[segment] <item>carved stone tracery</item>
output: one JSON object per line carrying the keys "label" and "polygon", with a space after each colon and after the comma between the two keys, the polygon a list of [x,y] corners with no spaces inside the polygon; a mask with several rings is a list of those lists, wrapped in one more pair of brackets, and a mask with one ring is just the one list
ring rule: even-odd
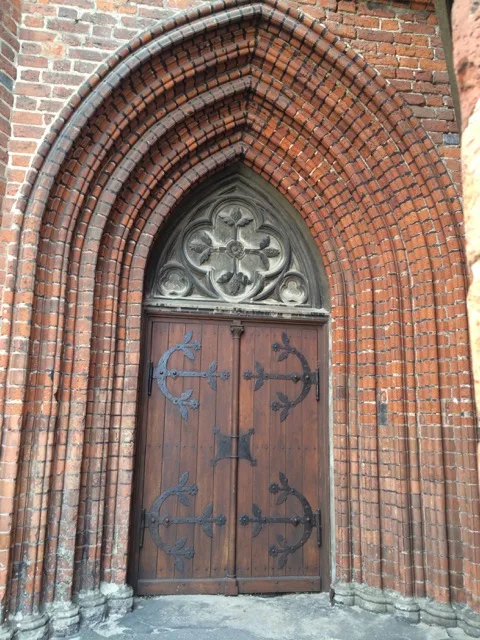
{"label": "carved stone tracery", "polygon": [[243,176],[231,176],[189,207],[169,235],[169,240],[157,251],[155,276],[147,286],[147,302],[162,302],[186,301],[190,304],[211,302],[288,307],[323,308],[318,284],[322,277],[313,273],[311,256],[306,241],[289,212],[251,186]]}

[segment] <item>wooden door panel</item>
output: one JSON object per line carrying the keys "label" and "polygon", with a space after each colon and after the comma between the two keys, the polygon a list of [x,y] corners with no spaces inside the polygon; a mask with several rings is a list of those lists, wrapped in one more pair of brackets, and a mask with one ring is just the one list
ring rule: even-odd
{"label": "wooden door panel", "polygon": [[[186,317],[150,317],[146,333],[148,358],[154,365],[150,396],[147,381],[143,383],[134,522],[135,580],[138,594],[267,592],[316,591],[329,586],[329,537],[323,534],[323,548],[317,547],[318,511],[321,507],[324,532],[328,530],[328,428],[327,329],[305,324],[243,320],[244,332],[234,330],[239,324],[228,320]],[[317,394],[316,381],[318,361],[323,369]],[[239,396],[238,425],[235,407],[236,388]],[[141,509],[145,516],[142,526]]]}
{"label": "wooden door panel", "polygon": [[[328,438],[324,407],[317,399],[316,378],[317,362],[324,357],[316,326],[252,323],[247,325],[243,342],[241,363],[242,375],[240,393],[242,407],[240,431],[253,426],[252,453],[257,462],[253,471],[241,461],[239,468],[239,521],[237,535],[242,557],[237,573],[240,590],[246,592],[320,590],[322,572],[328,580],[328,551],[317,546],[317,509],[328,510],[328,487],[326,469],[321,469],[328,459]],[[305,524],[301,518],[310,517],[302,504],[303,496],[314,511],[305,531],[311,530],[309,539],[291,554],[286,547],[295,546],[302,536]],[[296,526],[289,519],[300,518]],[[310,374],[310,384],[305,380]],[[289,488],[282,492],[282,485]]]}
{"label": "wooden door panel", "polygon": [[[214,430],[216,426],[228,433],[230,418],[227,399],[231,396],[231,351],[228,325],[214,322],[153,320],[151,324],[151,359],[154,365],[154,378],[146,404],[142,440],[144,461],[142,507],[147,512],[139,558],[137,589],[138,594],[194,592],[217,592],[226,573],[226,549],[230,523],[226,522],[231,493],[230,476],[226,467],[213,467],[211,463],[214,456]],[[163,355],[174,348],[164,367],[158,366]],[[228,378],[219,374],[224,371],[228,372]],[[162,378],[161,371],[170,373]],[[158,382],[164,382],[162,391]]]}

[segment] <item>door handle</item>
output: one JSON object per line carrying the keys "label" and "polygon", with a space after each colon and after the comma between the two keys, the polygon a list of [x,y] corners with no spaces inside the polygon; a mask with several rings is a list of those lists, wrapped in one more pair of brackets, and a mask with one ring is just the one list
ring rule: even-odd
{"label": "door handle", "polygon": [[140,521],[140,528],[139,549],[143,548],[144,542],[145,531],[146,523],[146,510],[142,509]]}
{"label": "door handle", "polygon": [[317,546],[320,547],[322,546],[322,528],[321,511],[319,508],[317,511],[316,518],[316,522],[317,528],[316,526],[317,532]]}
{"label": "door handle", "polygon": [[153,374],[154,370],[154,366],[152,362],[149,363],[148,378],[148,385],[147,390],[148,396],[151,396],[152,392]]}

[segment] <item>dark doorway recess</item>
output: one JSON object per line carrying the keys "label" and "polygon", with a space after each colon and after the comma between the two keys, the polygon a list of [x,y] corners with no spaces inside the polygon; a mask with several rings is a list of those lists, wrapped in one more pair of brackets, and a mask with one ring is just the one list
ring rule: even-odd
{"label": "dark doorway recess", "polygon": [[323,273],[313,257],[314,249],[284,200],[244,173],[229,173],[190,200],[174,217],[176,226],[154,250],[147,282],[140,412],[136,454],[136,479],[132,515],[130,579],[139,595],[186,593],[267,593],[329,590],[330,582],[330,516],[328,398],[329,379],[328,316]]}

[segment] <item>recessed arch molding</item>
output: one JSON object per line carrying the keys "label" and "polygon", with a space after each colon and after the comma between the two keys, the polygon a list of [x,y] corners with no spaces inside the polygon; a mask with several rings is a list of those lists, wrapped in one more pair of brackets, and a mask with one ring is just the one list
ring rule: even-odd
{"label": "recessed arch molding", "polygon": [[129,524],[145,268],[150,252],[176,207],[196,188],[229,166],[241,163],[274,187],[294,208],[316,244],[325,270],[331,301],[332,458],[334,519],[332,568],[338,600],[382,611],[392,608],[400,616],[474,628],[480,593],[478,574],[479,521],[476,473],[476,440],[465,305],[466,284],[461,207],[448,173],[426,134],[393,88],[359,55],[317,22],[278,0],[224,0],[183,14],[139,36],[109,59],[78,92],[44,140],[17,205],[24,215],[3,293],[1,412],[3,430],[1,483],[3,488],[0,595],[6,621],[2,633],[26,637],[33,629],[74,630],[80,620],[100,620],[107,610],[123,610],[132,602],[127,580]]}

